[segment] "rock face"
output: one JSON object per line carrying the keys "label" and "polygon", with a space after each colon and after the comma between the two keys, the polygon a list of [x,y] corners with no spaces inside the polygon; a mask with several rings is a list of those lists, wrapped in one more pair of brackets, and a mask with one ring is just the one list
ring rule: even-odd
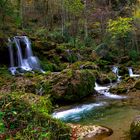
{"label": "rock face", "polygon": [[86,126],[78,125],[68,124],[72,129],[71,140],[78,140],[76,139],[85,140],[94,140],[92,139],[96,138],[100,136],[103,136],[104,138],[109,136],[112,135],[113,132],[114,131],[109,128],[101,126],[92,125]]}
{"label": "rock face", "polygon": [[95,92],[94,89],[95,83],[95,79],[94,75],[91,71],[87,70],[75,70],[67,69],[57,74],[52,77],[52,95],[53,99],[57,100],[58,101],[78,101],[83,98],[90,94],[93,94]]}
{"label": "rock face", "polygon": [[140,116],[137,116],[133,121],[131,124],[130,131],[131,140],[139,140],[140,138]]}

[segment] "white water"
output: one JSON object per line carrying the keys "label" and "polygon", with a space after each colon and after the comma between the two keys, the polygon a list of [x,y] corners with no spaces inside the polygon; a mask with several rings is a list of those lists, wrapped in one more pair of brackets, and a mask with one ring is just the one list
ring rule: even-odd
{"label": "white water", "polygon": [[112,94],[109,92],[110,85],[105,87],[106,86],[102,86],[98,85],[95,81],[95,90],[99,93],[105,96],[106,97],[116,99],[121,99],[125,98],[127,97],[123,96]]}
{"label": "white water", "polygon": [[[39,60],[36,56],[33,56],[33,53],[31,47],[31,43],[27,36],[17,36],[13,38],[13,40],[12,42],[9,38],[9,42],[11,42],[9,44],[15,43],[17,51],[16,54],[17,52],[17,58],[18,62],[17,66],[15,66],[14,62],[16,62],[16,60],[14,60],[13,55],[13,48],[11,44],[11,46],[9,45],[10,62],[10,66],[9,70],[10,70],[12,75],[15,75],[16,71],[17,73],[17,68],[19,68],[25,71],[28,71],[37,70],[43,73],[46,73],[41,69],[40,65]],[[26,46],[25,51],[25,56],[23,56],[22,51],[22,49],[20,44],[21,40],[25,45]]]}
{"label": "white water", "polygon": [[117,66],[113,66],[112,71],[112,72],[116,74],[117,77],[117,81],[120,82],[121,78],[121,76],[119,76],[119,70]]}
{"label": "white water", "polygon": [[130,78],[131,77],[139,77],[140,75],[134,74],[133,73],[132,68],[128,68]]}
{"label": "white water", "polygon": [[95,108],[100,107],[106,105],[106,104],[105,102],[101,102],[99,103],[85,104],[81,106],[77,106],[71,109],[59,112],[54,112],[52,115],[53,117],[58,119],[65,120],[71,119],[72,120],[79,120],[83,117],[81,116]]}
{"label": "white water", "polygon": [[119,70],[117,66],[113,66],[112,71],[114,73],[117,75],[118,75]]}

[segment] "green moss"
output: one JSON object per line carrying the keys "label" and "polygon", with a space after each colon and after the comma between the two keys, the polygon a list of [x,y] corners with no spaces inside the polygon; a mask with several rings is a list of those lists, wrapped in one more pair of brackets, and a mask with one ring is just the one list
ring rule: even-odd
{"label": "green moss", "polygon": [[74,63],[70,66],[72,69],[78,70],[76,69],[98,69],[97,65],[93,62],[89,61],[78,61]]}
{"label": "green moss", "polygon": [[[65,83],[62,84],[61,82],[63,82],[63,77],[60,77],[62,78],[58,80],[56,84],[60,87],[57,88],[61,89],[65,89],[61,91],[54,91],[56,92],[55,96],[53,97],[57,100],[70,101],[78,101],[83,98],[92,93],[94,93],[94,89],[95,77],[93,73],[91,71],[87,70],[81,70],[73,71],[70,69],[66,71],[65,70],[65,74],[63,73],[65,75],[61,75],[65,77]],[[57,93],[58,92],[58,95]]]}
{"label": "green moss", "polygon": [[136,89],[140,90],[140,80],[136,81],[136,82],[134,86]]}
{"label": "green moss", "polygon": [[69,140],[70,138],[70,129],[66,125],[59,121],[55,119],[52,119],[50,115],[48,114],[50,109],[49,109],[51,105],[49,99],[47,99],[47,101],[42,97],[36,95],[30,94],[26,94],[12,93],[8,95],[0,95],[0,128],[4,128],[2,129],[1,130],[2,138],[5,139],[12,138],[16,140],[17,139],[23,140],[28,139],[38,139],[42,140],[45,139],[50,140],[54,139]]}

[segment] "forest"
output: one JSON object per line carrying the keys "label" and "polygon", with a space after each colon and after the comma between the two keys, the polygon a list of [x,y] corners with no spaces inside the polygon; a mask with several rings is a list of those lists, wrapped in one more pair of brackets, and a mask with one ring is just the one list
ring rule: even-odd
{"label": "forest", "polygon": [[140,0],[0,0],[0,140],[140,140],[140,44]]}

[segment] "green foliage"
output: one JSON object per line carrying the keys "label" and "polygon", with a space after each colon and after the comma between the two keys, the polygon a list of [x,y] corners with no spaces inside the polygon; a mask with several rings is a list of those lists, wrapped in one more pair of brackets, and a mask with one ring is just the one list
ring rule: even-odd
{"label": "green foliage", "polygon": [[111,33],[113,39],[114,37],[115,39],[118,38],[123,38],[127,37],[128,32],[129,33],[134,29],[132,25],[132,18],[125,18],[119,17],[118,19],[114,20],[109,20],[108,25],[108,32]]}
{"label": "green foliage", "polygon": [[44,100],[45,101],[39,99],[37,95],[29,96],[26,94],[12,93],[8,95],[0,95],[0,109],[3,111],[0,111],[0,133],[2,133],[1,138],[2,139],[8,139],[12,137],[14,139],[18,139],[22,140],[29,139],[35,140],[36,139],[41,140],[45,139],[50,140],[54,139],[69,140],[70,138],[70,129],[62,123],[56,119],[52,119],[50,115],[48,114],[48,110],[47,106],[45,109],[46,101]]}
{"label": "green foliage", "polygon": [[35,34],[36,36],[41,38],[44,37],[42,38],[46,37],[46,36],[48,32],[49,31],[45,28],[44,27],[36,29]]}
{"label": "green foliage", "polygon": [[137,61],[139,57],[139,52],[135,51],[136,50],[132,50],[129,52],[129,56],[133,61]]}
{"label": "green foliage", "polygon": [[49,32],[48,36],[48,40],[49,38],[50,40],[58,43],[62,43],[64,40],[64,36],[63,36],[61,31],[58,27],[57,29],[52,30],[54,31]]}
{"label": "green foliage", "polygon": [[82,0],[64,0],[66,8],[66,9],[70,10],[68,11],[75,15],[80,15],[84,8],[84,6],[81,1]]}
{"label": "green foliage", "polygon": [[4,113],[5,112],[0,111],[0,134],[5,132],[5,128],[3,119]]}

